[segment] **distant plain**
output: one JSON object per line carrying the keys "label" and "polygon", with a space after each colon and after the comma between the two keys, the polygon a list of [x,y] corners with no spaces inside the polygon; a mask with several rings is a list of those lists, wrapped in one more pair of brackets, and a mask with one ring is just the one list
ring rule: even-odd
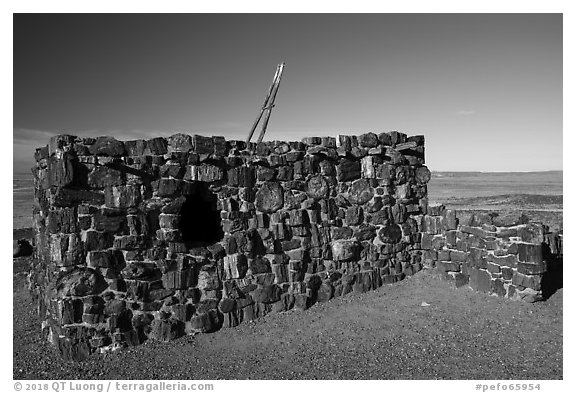
{"label": "distant plain", "polygon": [[428,185],[428,193],[429,201],[443,204],[450,209],[468,211],[521,211],[533,220],[540,221],[548,225],[554,230],[561,230],[563,226],[563,171],[548,171],[546,172],[433,172],[432,177]]}

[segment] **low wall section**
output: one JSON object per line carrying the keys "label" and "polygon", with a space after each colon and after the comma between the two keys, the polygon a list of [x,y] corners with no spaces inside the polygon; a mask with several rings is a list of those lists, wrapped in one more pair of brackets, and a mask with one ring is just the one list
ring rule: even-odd
{"label": "low wall section", "polygon": [[532,302],[544,299],[562,285],[562,235],[555,232],[550,232],[548,227],[541,223],[531,223],[523,214],[508,214],[502,215],[492,212],[469,214],[446,209],[441,205],[428,207],[428,215],[419,218],[422,231],[421,246],[425,251],[423,258],[427,267],[437,267],[450,280],[454,281],[456,287],[467,285],[473,289],[489,294]]}

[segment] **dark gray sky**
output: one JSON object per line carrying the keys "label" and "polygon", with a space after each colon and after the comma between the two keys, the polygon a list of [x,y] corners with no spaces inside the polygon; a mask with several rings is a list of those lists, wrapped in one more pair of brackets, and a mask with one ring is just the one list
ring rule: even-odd
{"label": "dark gray sky", "polygon": [[286,67],[265,139],[299,140],[303,137],[398,130],[409,134],[425,134],[427,165],[433,170],[456,171],[525,171],[562,169],[562,14],[108,14],[15,14],[14,19],[14,172],[28,171],[33,164],[34,148],[46,144],[50,136],[60,133],[95,136],[112,135],[120,139],[137,139],[183,132],[206,135],[222,135],[229,139],[245,139],[271,82],[277,63],[286,61]]}

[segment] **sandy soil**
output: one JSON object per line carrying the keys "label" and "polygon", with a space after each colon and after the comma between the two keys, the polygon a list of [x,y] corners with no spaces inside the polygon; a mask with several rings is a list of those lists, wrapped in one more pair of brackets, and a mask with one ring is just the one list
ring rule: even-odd
{"label": "sandy soil", "polygon": [[404,281],[364,294],[352,294],[317,305],[308,310],[269,315],[260,320],[214,333],[182,338],[169,343],[148,342],[140,346],[105,355],[96,355],[88,361],[79,363],[63,362],[52,347],[40,338],[40,322],[35,314],[35,308],[26,289],[24,272],[14,275],[14,312],[13,367],[14,379],[326,379],[563,379],[562,356],[562,289],[545,302],[531,304],[492,297],[464,288],[456,289],[432,271],[424,271]]}

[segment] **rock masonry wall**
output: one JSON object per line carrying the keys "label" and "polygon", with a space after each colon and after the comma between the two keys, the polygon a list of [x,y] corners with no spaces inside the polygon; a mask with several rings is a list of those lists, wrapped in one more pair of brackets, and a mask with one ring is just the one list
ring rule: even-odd
{"label": "rock masonry wall", "polygon": [[492,212],[468,214],[445,209],[443,205],[429,206],[428,215],[423,217],[421,225],[422,233],[420,246],[425,250],[423,258],[425,266],[435,267],[458,287],[467,285],[475,290],[504,297],[532,302],[544,299],[561,286],[563,247],[562,235],[556,232],[550,232],[548,227],[541,223],[530,223],[527,217],[521,214],[506,214],[502,215]]}
{"label": "rock masonry wall", "polygon": [[37,299],[44,333],[66,359],[83,359],[91,354],[139,344],[148,339],[165,341],[196,332],[211,332],[276,312],[303,308],[352,292],[363,292],[398,281],[426,267],[438,266],[459,285],[468,282],[473,289],[536,301],[542,294],[540,282],[559,238],[525,225],[502,229],[494,226],[493,218],[471,218],[459,224],[454,212],[427,203],[427,185],[431,175],[424,161],[424,136],[409,136],[396,131],[375,135],[304,138],[302,142],[266,142],[255,144],[196,135],[176,134],[170,137],[122,142],[110,137],[82,138],[69,135],[54,136],[47,146],[36,150],[34,223],[36,231],[37,259],[30,273],[31,289]]}

